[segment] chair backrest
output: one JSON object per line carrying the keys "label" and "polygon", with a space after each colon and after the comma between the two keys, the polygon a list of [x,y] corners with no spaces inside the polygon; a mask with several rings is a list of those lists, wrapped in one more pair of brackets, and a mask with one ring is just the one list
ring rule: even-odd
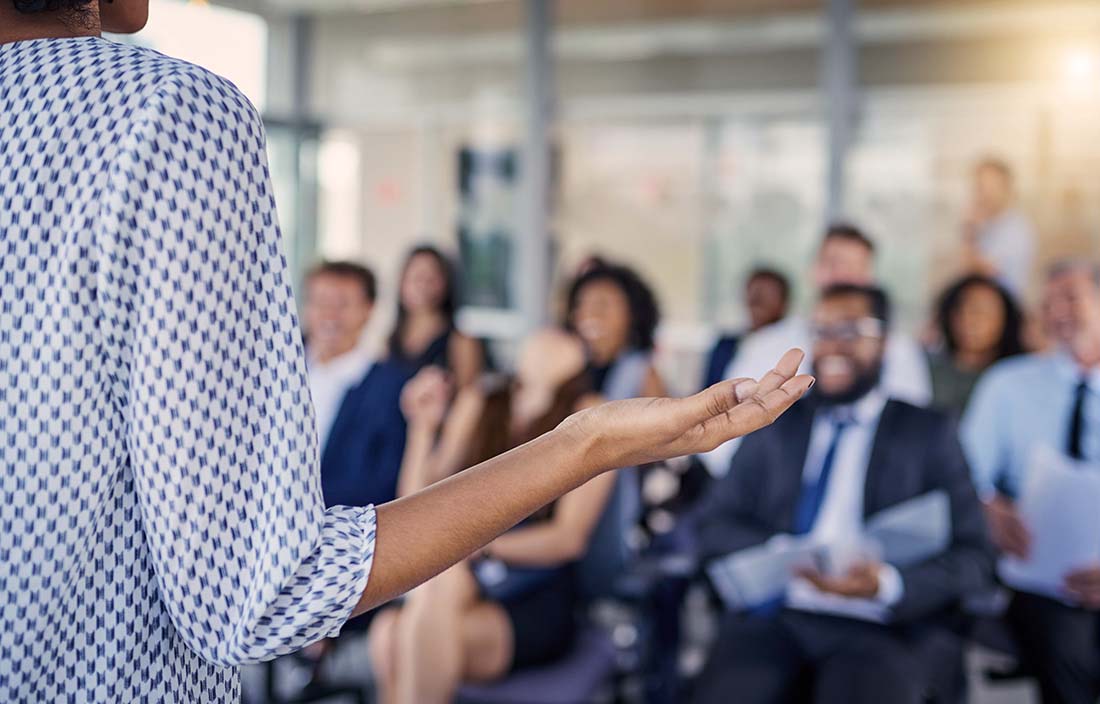
{"label": "chair backrest", "polygon": [[[631,467],[618,470],[614,487],[603,514],[590,539],[588,552],[578,565],[578,581],[583,596],[588,599],[610,596],[614,593],[618,579],[634,560],[635,552],[629,538],[641,515],[642,504],[640,482],[637,468]],[[621,356],[609,372],[602,395],[608,400],[622,400],[640,395],[650,361],[649,354],[632,350]]]}

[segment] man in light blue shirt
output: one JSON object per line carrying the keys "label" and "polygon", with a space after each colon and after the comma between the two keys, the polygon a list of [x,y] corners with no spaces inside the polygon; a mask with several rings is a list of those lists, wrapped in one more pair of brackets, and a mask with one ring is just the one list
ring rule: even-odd
{"label": "man in light blue shirt", "polygon": [[[1003,553],[1026,559],[1031,546],[1031,531],[1016,509],[1014,499],[1024,485],[1026,470],[1036,448],[1045,447],[1100,467],[1100,265],[1077,260],[1055,266],[1049,273],[1044,289],[1043,320],[1057,351],[1009,359],[993,367],[978,384],[962,423],[962,438],[987,515],[994,541]],[[1007,616],[1018,635],[1025,664],[1039,674],[1044,703],[1094,704],[1100,693],[1100,563],[1066,574],[1062,601],[1017,591]]]}

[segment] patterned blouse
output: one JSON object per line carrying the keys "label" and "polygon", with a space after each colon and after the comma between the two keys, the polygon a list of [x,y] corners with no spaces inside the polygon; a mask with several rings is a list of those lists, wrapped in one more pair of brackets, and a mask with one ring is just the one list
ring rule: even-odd
{"label": "patterned blouse", "polygon": [[366,585],[373,555],[375,520],[373,508],[324,508],[319,479],[317,441],[300,340],[266,165],[263,126],[255,110],[230,83],[182,61],[97,38],[26,41],[0,45],[0,611],[0,702],[239,702],[239,665],[285,654],[339,631]]}

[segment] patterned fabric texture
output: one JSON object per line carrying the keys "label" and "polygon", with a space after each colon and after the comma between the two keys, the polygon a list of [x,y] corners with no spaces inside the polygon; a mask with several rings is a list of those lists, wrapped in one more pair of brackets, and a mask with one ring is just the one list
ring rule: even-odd
{"label": "patterned fabric texture", "polygon": [[372,508],[323,507],[319,478],[317,443],[301,345],[269,182],[262,125],[255,111],[231,84],[192,65],[98,38],[22,41],[0,47],[0,478],[0,702],[238,702],[238,665],[274,657],[338,632],[366,585],[373,555],[375,516]]}

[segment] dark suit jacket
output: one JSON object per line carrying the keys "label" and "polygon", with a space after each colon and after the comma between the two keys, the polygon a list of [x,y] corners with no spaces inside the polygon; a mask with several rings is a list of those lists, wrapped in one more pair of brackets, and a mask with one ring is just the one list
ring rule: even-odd
{"label": "dark suit jacket", "polygon": [[405,445],[406,425],[400,409],[400,393],[409,376],[403,365],[383,360],[374,364],[362,380],[345,395],[321,456],[322,487],[326,506],[340,505],[357,506],[383,503],[394,499]]}
{"label": "dark suit jacket", "polygon": [[[958,609],[962,597],[981,591],[991,583],[995,558],[988,540],[984,518],[952,421],[941,413],[891,400],[886,404],[878,426],[868,467],[864,492],[864,517],[934,490],[945,490],[950,498],[953,538],[947,552],[924,563],[900,570],[904,585],[904,597],[893,609],[894,623],[911,622]],[[733,459],[729,474],[716,482],[698,520],[698,538],[704,560],[763,543],[777,533],[792,533],[816,404],[812,396],[794,406],[773,425],[745,438]]]}

